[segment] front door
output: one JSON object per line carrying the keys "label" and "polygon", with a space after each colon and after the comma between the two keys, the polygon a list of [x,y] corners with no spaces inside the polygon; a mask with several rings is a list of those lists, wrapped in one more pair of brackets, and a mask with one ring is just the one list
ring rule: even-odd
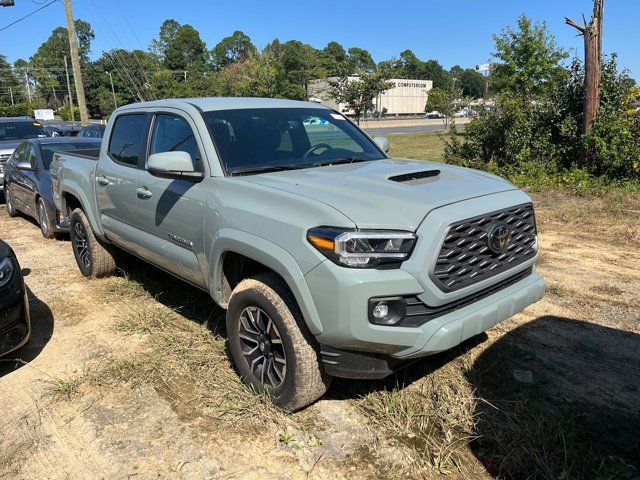
{"label": "front door", "polygon": [[35,179],[36,157],[35,147],[30,143],[25,143],[16,156],[15,164],[29,164],[31,170],[15,168],[11,184],[12,200],[17,208],[26,214],[32,216],[36,216],[35,203]]}
{"label": "front door", "polygon": [[[205,184],[191,181],[161,178],[144,171],[138,185],[140,192],[138,203],[140,211],[140,224],[146,238],[142,244],[146,251],[145,255],[150,261],[188,281],[203,287],[207,287],[197,257],[204,252],[203,242],[204,208],[207,196]],[[196,170],[204,171],[204,164],[200,153],[199,140],[195,135],[196,130],[188,117],[173,113],[157,112],[152,122],[149,149],[149,155],[171,151],[183,151],[190,154]]]}

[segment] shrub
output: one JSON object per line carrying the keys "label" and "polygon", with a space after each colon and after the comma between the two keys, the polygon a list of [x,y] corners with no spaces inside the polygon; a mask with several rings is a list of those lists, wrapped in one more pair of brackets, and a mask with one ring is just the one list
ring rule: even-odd
{"label": "shrub", "polygon": [[[601,106],[592,131],[586,136],[582,136],[583,68],[579,62],[574,62],[568,82],[557,84],[545,97],[531,102],[511,93],[499,96],[494,110],[484,112],[467,126],[464,141],[454,134],[452,140],[445,150],[445,159],[451,163],[487,170],[515,179],[536,179],[541,182],[545,175],[570,178],[579,183],[581,178],[602,177],[606,180],[635,179],[640,178],[640,117],[629,111],[633,101],[634,83],[625,72],[618,72],[616,59],[613,55],[603,66]],[[588,155],[580,155],[584,148]]]}
{"label": "shrub", "polygon": [[0,104],[0,117],[6,117],[29,116],[33,116],[33,110],[31,106],[27,103],[17,103],[14,105]]}
{"label": "shrub", "polygon": [[[71,115],[71,111],[69,106],[68,104],[59,108],[57,112],[63,120],[67,121],[71,121],[72,120]],[[80,120],[80,112],[78,107],[74,105],[74,112],[75,120],[78,121]]]}

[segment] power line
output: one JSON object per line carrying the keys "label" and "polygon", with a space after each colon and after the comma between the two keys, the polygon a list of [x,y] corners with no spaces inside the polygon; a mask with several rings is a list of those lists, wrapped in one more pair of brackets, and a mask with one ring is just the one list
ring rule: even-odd
{"label": "power line", "polygon": [[39,8],[32,12],[20,18],[9,24],[4,27],[0,28],[0,32],[1,32],[16,24],[25,19],[31,16],[49,6],[57,2],[59,0],[52,0],[52,1]]}

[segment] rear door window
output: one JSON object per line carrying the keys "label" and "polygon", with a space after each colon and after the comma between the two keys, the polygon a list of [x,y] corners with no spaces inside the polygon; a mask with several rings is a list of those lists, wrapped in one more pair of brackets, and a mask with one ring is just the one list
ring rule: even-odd
{"label": "rear door window", "polygon": [[119,163],[133,167],[137,167],[145,149],[147,137],[147,114],[126,114],[116,118],[112,131],[108,151],[110,157]]}

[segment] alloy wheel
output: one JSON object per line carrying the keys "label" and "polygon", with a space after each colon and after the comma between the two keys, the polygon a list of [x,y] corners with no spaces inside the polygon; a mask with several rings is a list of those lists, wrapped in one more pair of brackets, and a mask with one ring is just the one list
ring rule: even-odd
{"label": "alloy wheel", "polygon": [[263,385],[275,388],[281,385],[286,377],[287,367],[286,355],[281,335],[275,324],[266,312],[256,306],[249,306],[242,311],[238,328],[241,350],[252,374]]}
{"label": "alloy wheel", "polygon": [[75,244],[75,253],[77,257],[88,270],[91,266],[91,258],[88,246],[87,234],[83,224],[79,222],[75,222],[74,225],[74,232],[73,232]]}
{"label": "alloy wheel", "polygon": [[8,186],[5,186],[5,200],[7,209],[10,215],[11,214],[13,213],[14,209],[12,202],[11,192]]}

